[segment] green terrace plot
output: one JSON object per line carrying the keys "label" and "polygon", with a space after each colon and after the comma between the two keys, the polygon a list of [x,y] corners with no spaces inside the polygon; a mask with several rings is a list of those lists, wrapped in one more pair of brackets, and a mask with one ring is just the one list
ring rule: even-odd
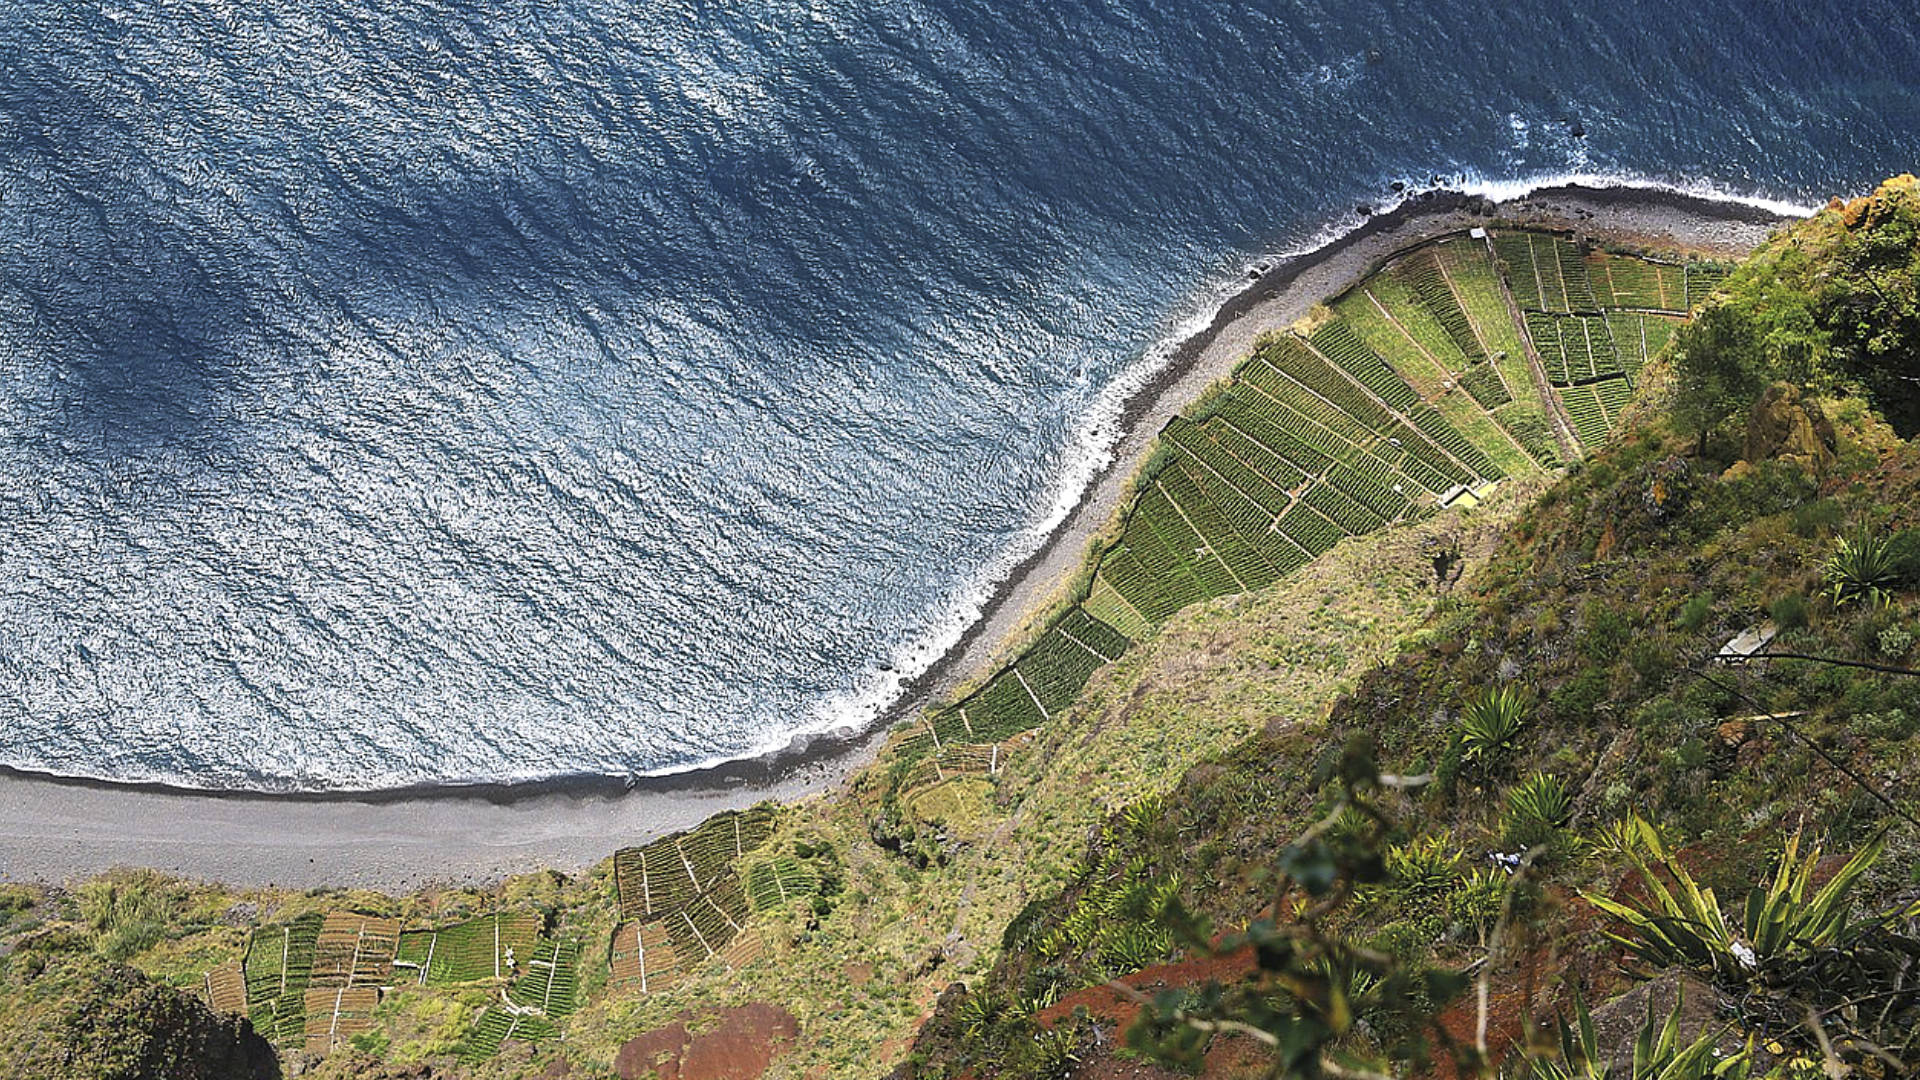
{"label": "green terrace plot", "polygon": [[579,942],[570,940],[539,942],[520,966],[522,973],[511,983],[503,1001],[485,1010],[468,1037],[463,1057],[471,1063],[494,1056],[507,1038],[536,1043],[559,1037],[556,1022],[577,1011]]}
{"label": "green terrace plot", "polygon": [[[1110,624],[1077,606],[1058,619],[1014,664],[994,675],[982,689],[954,706],[925,718],[920,732],[898,749],[906,759],[945,754],[960,746],[987,747],[1039,726],[1053,711],[1067,707],[1096,669],[1119,657],[1129,644],[1128,638]],[[1127,618],[1138,623],[1146,619],[1115,594],[1112,603],[1127,609]]]}
{"label": "green terrace plot", "polygon": [[1524,310],[1524,328],[1580,444],[1590,449],[1602,445],[1628,403],[1641,370],[1670,340],[1680,314],[1699,301],[1725,273],[1716,263],[1690,263],[1685,266],[1601,252],[1581,254],[1579,248],[1564,239],[1524,233],[1503,233],[1492,240],[1515,303]]}
{"label": "green terrace plot", "polygon": [[243,964],[247,1012],[255,1030],[274,1042],[289,1043],[304,1039],[305,1015],[304,995],[311,979],[316,941],[320,934],[324,917],[315,912],[286,924],[258,927],[251,936]]}
{"label": "green terrace plot", "polygon": [[[966,743],[946,743],[928,752],[917,754],[902,778],[899,790],[910,793],[957,777],[973,775],[995,776],[1031,741],[1032,733],[1027,731],[1003,743],[976,744]],[[750,900],[752,890],[749,882]]]}
{"label": "green terrace plot", "polygon": [[[1331,356],[1343,331],[1351,327],[1370,352],[1379,356],[1436,411],[1475,446],[1484,447],[1504,473],[1530,472],[1535,461],[1489,412],[1513,400],[1501,376],[1475,344],[1474,355],[1463,351],[1429,308],[1429,300],[1407,284],[1405,272],[1379,275],[1336,303],[1341,318],[1314,335],[1316,344]],[[1432,267],[1431,280],[1447,299],[1452,296],[1430,250],[1407,257]],[[1463,311],[1456,302],[1448,306],[1463,324],[1467,321]],[[1456,388],[1465,391],[1473,400],[1464,400]]]}
{"label": "green terrace plot", "polygon": [[528,1042],[544,1042],[558,1038],[558,1028],[552,1021],[536,1013],[519,1013],[497,1006],[485,1011],[468,1037],[462,1059],[470,1064],[476,1064],[494,1056],[506,1040],[513,1039]]}
{"label": "green terrace plot", "polygon": [[730,812],[714,817],[692,831],[661,838],[642,847],[616,851],[614,866],[616,889],[622,919],[632,922],[659,925],[681,963],[691,964],[720,953],[738,935],[750,912],[740,877],[740,859],[761,847],[772,833],[775,808],[762,805],[743,812]]}
{"label": "green terrace plot", "polygon": [[1509,314],[1501,283],[1491,262],[1484,242],[1465,237],[1455,237],[1436,242],[1430,249],[1477,335],[1490,352],[1505,384],[1519,401],[1529,397],[1525,389],[1531,385],[1524,344]]}
{"label": "green terrace plot", "polygon": [[821,881],[817,871],[797,858],[785,856],[757,863],[749,868],[746,878],[745,890],[751,909],[756,912],[781,908],[795,900],[812,897],[820,891]]}
{"label": "green terrace plot", "polygon": [[1564,409],[1582,444],[1590,449],[1596,448],[1605,442],[1609,429],[1609,422],[1596,384],[1582,384],[1558,389]]}
{"label": "green terrace plot", "polygon": [[564,1018],[577,1010],[577,968],[580,944],[575,940],[540,942],[523,963],[524,973],[512,983],[508,991],[508,1000],[523,1009],[531,1009],[551,1018]]}
{"label": "green terrace plot", "polygon": [[1557,387],[1624,374],[1615,350],[1607,320],[1599,316],[1564,316],[1529,312],[1526,316],[1527,328],[1545,367],[1549,382]]}
{"label": "green terrace plot", "polygon": [[1682,320],[1673,317],[1633,312],[1610,312],[1605,316],[1608,330],[1621,365],[1629,376],[1637,380],[1647,361],[1661,351],[1672,337]]}
{"label": "green terrace plot", "polygon": [[394,967],[420,985],[451,985],[499,978],[512,972],[515,964],[531,955],[539,933],[540,918],[529,912],[501,912],[436,929],[406,931],[401,934]]}
{"label": "green terrace plot", "polygon": [[1504,266],[1515,299],[1524,310],[1566,313],[1597,311],[1599,307],[1590,280],[1585,256],[1579,247],[1559,237],[1529,232],[1503,232],[1494,238],[1494,250]]}
{"label": "green terrace plot", "polygon": [[1703,261],[1689,262],[1685,268],[1685,289],[1687,309],[1691,310],[1706,300],[1709,296],[1729,274],[1731,267],[1725,264]]}
{"label": "green terrace plot", "polygon": [[1427,250],[1406,260],[1403,266],[1403,275],[1411,284],[1421,304],[1443,328],[1463,356],[1472,360],[1486,356],[1486,350],[1450,283],[1436,251]]}
{"label": "green terrace plot", "polygon": [[1595,251],[1587,256],[1588,273],[1596,299],[1601,307],[1661,311],[1683,313],[1688,309],[1685,274],[1682,266]]}
{"label": "green terrace plot", "polygon": [[[1466,236],[1454,236],[1437,241],[1427,249],[1489,355],[1489,361],[1477,362],[1460,376],[1460,383],[1525,450],[1528,456],[1540,466],[1553,467],[1560,463],[1560,452],[1546,414],[1547,404],[1538,397],[1527,357],[1527,347],[1510,315],[1504,291],[1485,242]],[[1502,394],[1510,396],[1509,402],[1500,402]]]}

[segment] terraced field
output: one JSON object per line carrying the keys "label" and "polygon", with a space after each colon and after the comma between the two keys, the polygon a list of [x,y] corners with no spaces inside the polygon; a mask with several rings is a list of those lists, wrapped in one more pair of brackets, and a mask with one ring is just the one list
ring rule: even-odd
{"label": "terraced field", "polygon": [[317,912],[285,924],[262,926],[252,933],[243,963],[246,1009],[255,1030],[274,1042],[290,1043],[303,1038],[305,1029],[305,993],[311,980],[315,946],[325,918]]}
{"label": "terraced field", "polygon": [[[1506,478],[1551,467],[1603,442],[1631,397],[1641,368],[1666,343],[1691,300],[1717,279],[1712,268],[1591,252],[1552,234],[1503,230],[1491,236],[1455,234],[1410,250],[1330,304],[1331,317],[1264,340],[1219,388],[1168,425],[1082,598],[1051,624],[1026,651],[963,700],[923,716],[896,748],[911,763],[899,786],[910,791],[963,773],[991,772],[1008,739],[1038,727],[1069,705],[1094,671],[1123,653],[1131,642],[1191,603],[1265,587],[1346,539],[1429,513]],[[1578,444],[1555,434],[1559,417]]]}
{"label": "terraced field", "polygon": [[[742,859],[762,846],[772,833],[774,808],[765,806],[716,816],[690,832],[670,835],[638,848],[625,848],[615,854],[614,871],[620,916],[627,922],[615,933],[614,950],[617,969],[623,951],[632,955],[624,981],[653,982],[653,971],[668,969],[675,973],[724,953],[748,920],[751,907],[741,876]],[[649,940],[666,944],[666,951],[652,945],[653,955],[642,958]],[[635,935],[630,943],[622,933]]]}
{"label": "terraced field", "polygon": [[1725,267],[1709,262],[1670,263],[1596,251],[1583,253],[1568,240],[1529,233],[1505,233],[1491,241],[1505,282],[1523,317],[1524,328],[1563,414],[1584,448],[1591,449],[1604,442],[1632,396],[1645,363],[1664,347],[1685,315],[1725,276]]}
{"label": "terraced field", "polygon": [[516,963],[531,955],[539,934],[539,920],[532,912],[499,912],[440,928],[408,931],[400,935],[397,955],[393,965],[399,977],[410,977],[417,985],[453,985],[501,977],[512,972]]}

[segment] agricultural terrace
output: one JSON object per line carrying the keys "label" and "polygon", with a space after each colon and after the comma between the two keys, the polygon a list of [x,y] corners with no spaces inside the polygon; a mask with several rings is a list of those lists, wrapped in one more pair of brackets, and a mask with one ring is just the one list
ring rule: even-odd
{"label": "agricultural terrace", "polygon": [[347,912],[315,913],[253,930],[241,962],[210,969],[203,984],[208,1004],[220,1012],[248,1014],[256,1031],[276,1044],[326,1055],[356,1035],[373,1031],[375,1010],[386,993],[398,985],[455,986],[495,983],[497,999],[474,1018],[465,1045],[469,1061],[491,1056],[506,1037],[533,1040],[557,1037],[555,1022],[578,1008],[578,941],[544,938],[540,916],[528,911],[494,913],[443,926],[402,930],[399,920]]}
{"label": "agricultural terrace", "polygon": [[910,793],[962,774],[995,773],[1028,733],[1071,704],[1092,673],[1116,658],[1136,639],[1192,603],[1269,586],[1347,538],[1422,517],[1511,477],[1556,467],[1603,444],[1630,400],[1647,359],[1659,353],[1690,309],[1726,274],[1720,265],[1660,261],[1588,249],[1546,232],[1476,230],[1442,237],[1401,253],[1302,325],[1265,339],[1221,384],[1164,429],[1121,518],[1117,537],[1097,552],[1097,567],[1075,604],[1055,619],[1021,655],[966,698],[924,715],[900,742],[899,790]]}
{"label": "agricultural terrace", "polygon": [[745,859],[763,846],[773,833],[775,810],[769,805],[740,812],[727,812],[709,819],[694,830],[665,837],[638,848],[623,849],[614,856],[614,876],[621,922],[614,935],[611,960],[614,985],[650,993],[672,986],[694,968],[714,960],[737,967],[757,951],[757,937],[741,935],[752,911],[768,908],[768,887],[783,900],[789,884],[797,891],[804,882],[776,870],[771,884],[761,876],[769,862],[747,867]]}

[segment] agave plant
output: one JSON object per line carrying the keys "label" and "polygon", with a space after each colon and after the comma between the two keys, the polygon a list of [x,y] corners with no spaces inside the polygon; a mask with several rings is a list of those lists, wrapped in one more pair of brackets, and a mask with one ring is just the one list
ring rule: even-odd
{"label": "agave plant", "polygon": [[1585,840],[1584,845],[1591,853],[1604,856],[1609,855],[1626,857],[1643,850],[1640,829],[1632,817],[1613,821],[1600,826],[1591,836]]}
{"label": "agave plant", "polygon": [[1165,815],[1165,806],[1163,797],[1157,794],[1144,797],[1126,808],[1123,812],[1122,817],[1129,829],[1137,836],[1146,836],[1150,831]]}
{"label": "agave plant", "polygon": [[1542,841],[1567,822],[1572,812],[1572,797],[1565,782],[1550,774],[1535,774],[1508,792],[1506,800],[1504,831],[1510,840],[1527,846]]}
{"label": "agave plant", "polygon": [[1822,852],[1816,846],[1802,859],[1798,832],[1789,840],[1772,882],[1750,889],[1735,926],[1729,923],[1712,888],[1701,888],[1668,849],[1657,828],[1635,816],[1641,843],[1677,887],[1670,889],[1636,851],[1626,853],[1651,892],[1652,904],[1644,907],[1583,893],[1596,907],[1626,924],[1628,933],[1606,935],[1643,960],[1660,967],[1683,966],[1710,973],[1726,984],[1738,986],[1769,978],[1780,965],[1796,963],[1811,952],[1842,942],[1848,937],[1848,893],[1884,851],[1884,839],[1877,839],[1855,854],[1816,894],[1808,895],[1811,879]]}
{"label": "agave plant", "polygon": [[1460,877],[1461,853],[1452,847],[1446,835],[1432,834],[1401,844],[1390,845],[1384,853],[1383,860],[1389,877],[1409,893],[1420,894],[1438,892],[1453,886]]}
{"label": "agave plant", "polygon": [[1857,529],[1838,541],[1836,549],[1823,565],[1823,575],[1828,585],[1828,592],[1837,606],[1857,601],[1872,607],[1882,607],[1892,602],[1892,591],[1900,576],[1899,561],[1888,538]]}
{"label": "agave plant", "polygon": [[1515,747],[1518,735],[1525,725],[1530,702],[1526,693],[1517,687],[1509,685],[1492,689],[1470,703],[1463,711],[1460,723],[1460,736],[1465,760],[1476,765],[1489,765]]}
{"label": "agave plant", "polygon": [[[1630,1071],[1614,1080],[1747,1080],[1752,1066],[1752,1045],[1721,1057],[1716,1045],[1723,1032],[1704,1031],[1691,1041],[1682,1041],[1680,1023],[1685,997],[1680,993],[1664,1023],[1657,1019],[1650,999],[1646,1019],[1635,1040]],[[1575,997],[1576,1026],[1560,1025],[1560,1059],[1535,1059],[1531,1064],[1531,1080],[1608,1080],[1611,1065],[1601,1050],[1595,1026],[1583,998]]]}

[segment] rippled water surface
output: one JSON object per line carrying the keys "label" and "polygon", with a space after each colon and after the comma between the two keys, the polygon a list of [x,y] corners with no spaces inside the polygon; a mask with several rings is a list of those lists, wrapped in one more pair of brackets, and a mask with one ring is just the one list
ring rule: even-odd
{"label": "rippled water surface", "polygon": [[1920,50],[1910,3],[1457,2],[792,3],[24,2],[0,3],[0,763],[64,773],[216,786],[332,788],[671,770],[767,748],[801,731],[868,718],[966,626],[987,589],[1075,496],[1112,433],[1114,402],[1252,256],[1305,246],[1397,179],[1481,184],[1583,171],[1809,203],[1913,166],[1920,147]]}

